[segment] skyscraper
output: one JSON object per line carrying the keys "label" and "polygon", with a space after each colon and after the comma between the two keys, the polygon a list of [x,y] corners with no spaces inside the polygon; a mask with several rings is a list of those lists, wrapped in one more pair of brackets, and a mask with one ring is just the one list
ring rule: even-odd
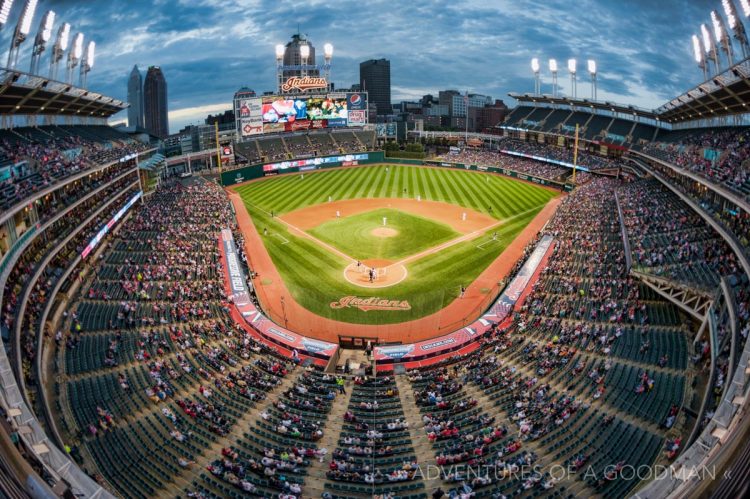
{"label": "skyscraper", "polygon": [[144,127],[144,110],[143,85],[142,76],[136,64],[129,75],[127,94],[128,101],[130,105],[128,109],[128,126],[133,127]]}
{"label": "skyscraper", "polygon": [[360,87],[362,91],[368,91],[369,103],[375,103],[377,107],[377,115],[387,115],[392,113],[391,100],[390,61],[385,59],[373,59],[360,63]]}
{"label": "skyscraper", "polygon": [[169,134],[168,121],[167,88],[167,84],[160,67],[151,65],[148,69],[145,80],[143,93],[144,97],[145,123],[145,127],[148,132],[158,137],[163,138]]}
{"label": "skyscraper", "polygon": [[[306,65],[316,65],[315,48],[310,42],[305,34],[298,33],[292,36],[292,40],[286,44],[283,59],[284,66],[298,65],[302,65],[302,58],[300,50],[300,46],[305,45],[309,45],[309,54],[306,61]],[[297,70],[285,70],[283,73],[283,79],[285,80],[290,77],[295,76],[301,76],[301,71]],[[307,76],[315,77],[319,76],[319,70],[311,70],[307,72]]]}

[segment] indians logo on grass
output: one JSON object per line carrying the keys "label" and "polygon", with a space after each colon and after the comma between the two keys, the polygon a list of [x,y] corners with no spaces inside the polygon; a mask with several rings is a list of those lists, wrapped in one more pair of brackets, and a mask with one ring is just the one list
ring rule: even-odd
{"label": "indians logo on grass", "polygon": [[334,309],[351,308],[357,308],[365,312],[373,310],[398,311],[412,310],[409,302],[405,300],[391,300],[375,297],[362,298],[355,296],[346,296],[334,302],[331,302],[330,307]]}

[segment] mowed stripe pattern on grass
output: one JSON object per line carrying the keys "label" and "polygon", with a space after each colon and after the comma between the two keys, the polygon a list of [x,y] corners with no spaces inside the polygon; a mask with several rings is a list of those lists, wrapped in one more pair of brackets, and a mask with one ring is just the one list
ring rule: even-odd
{"label": "mowed stripe pattern on grass", "polygon": [[327,202],[329,198],[335,200],[365,198],[415,198],[419,196],[424,199],[445,202],[473,209],[500,219],[508,218],[514,215],[545,203],[552,197],[552,193],[539,187],[500,176],[454,169],[438,169],[404,166],[374,166],[321,171],[273,178],[265,181],[251,183],[235,188],[244,200],[264,210],[281,214],[305,207]]}
{"label": "mowed stripe pattern on grass", "polygon": [[[370,324],[387,324],[414,320],[438,311],[457,298],[460,286],[470,284],[488,265],[492,263],[555,194],[551,191],[502,177],[458,170],[447,170],[402,166],[378,166],[325,171],[321,173],[279,177],[237,187],[260,234],[266,227],[269,235],[261,236],[290,293],[299,304],[319,315],[343,322]],[[270,211],[280,214],[308,206],[328,202],[328,195],[334,200],[382,196],[415,198],[417,194],[427,200],[448,202],[476,210],[506,221],[488,233],[410,262],[406,265],[409,277],[404,281],[386,289],[368,289],[352,285],[343,279],[343,269],[349,262],[291,230],[278,219],[269,216]],[[409,311],[362,311],[350,308],[334,310],[329,304],[347,295],[387,297],[391,299],[408,300],[412,307]]]}

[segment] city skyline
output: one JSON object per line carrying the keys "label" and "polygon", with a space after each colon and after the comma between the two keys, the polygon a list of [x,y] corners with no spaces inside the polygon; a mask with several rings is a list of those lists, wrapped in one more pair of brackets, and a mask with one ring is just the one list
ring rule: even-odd
{"label": "city skyline", "polygon": [[[551,92],[551,78],[545,64],[550,57],[562,62],[571,57],[597,60],[599,69],[598,99],[653,108],[700,82],[703,77],[693,61],[690,39],[702,22],[710,22],[709,10],[722,8],[720,0],[697,0],[693,2],[635,0],[628,3],[586,0],[576,5],[576,12],[586,12],[586,16],[572,16],[568,2],[553,0],[544,4],[511,1],[413,2],[406,5],[377,0],[366,4],[339,1],[298,3],[265,1],[169,0],[120,2],[57,0],[41,0],[32,24],[36,28],[45,9],[56,10],[58,22],[67,21],[97,44],[97,62],[87,80],[91,89],[126,101],[128,75],[133,66],[159,65],[170,78],[169,119],[173,131],[231,107],[232,93],[246,85],[260,93],[275,88],[274,45],[287,42],[297,30],[308,35],[315,47],[333,43],[332,81],[340,88],[357,82],[360,61],[385,58],[391,61],[392,102],[416,98],[448,88],[490,95],[510,103],[508,92],[532,92],[534,83],[529,63],[533,56],[542,60],[542,91]],[[2,33],[0,43],[7,45],[20,10],[16,5]],[[27,70],[31,43],[22,46],[19,69]],[[588,75],[579,74],[578,96],[588,96]],[[569,94],[567,70],[559,72],[560,91]],[[113,121],[126,121],[127,111],[117,115]],[[49,59],[46,53],[41,66],[45,74]]]}

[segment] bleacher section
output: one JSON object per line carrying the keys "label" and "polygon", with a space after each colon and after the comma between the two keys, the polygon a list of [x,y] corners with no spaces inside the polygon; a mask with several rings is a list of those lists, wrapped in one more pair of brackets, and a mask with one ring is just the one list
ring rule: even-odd
{"label": "bleacher section", "polygon": [[637,144],[642,141],[651,141],[657,129],[655,126],[636,122],[619,117],[614,119],[610,116],[596,114],[586,111],[573,111],[569,109],[555,109],[548,107],[536,107],[521,103],[510,112],[503,125],[541,132],[572,136],[577,124],[581,132],[581,137],[590,140],[601,140],[609,144],[628,146]]}
{"label": "bleacher section", "polygon": [[253,139],[237,142],[235,146],[235,153],[252,165],[261,162],[280,161],[303,157],[322,156],[327,155],[374,150],[376,145],[375,131],[360,131],[342,130],[305,133],[293,133],[270,136],[259,136]]}

